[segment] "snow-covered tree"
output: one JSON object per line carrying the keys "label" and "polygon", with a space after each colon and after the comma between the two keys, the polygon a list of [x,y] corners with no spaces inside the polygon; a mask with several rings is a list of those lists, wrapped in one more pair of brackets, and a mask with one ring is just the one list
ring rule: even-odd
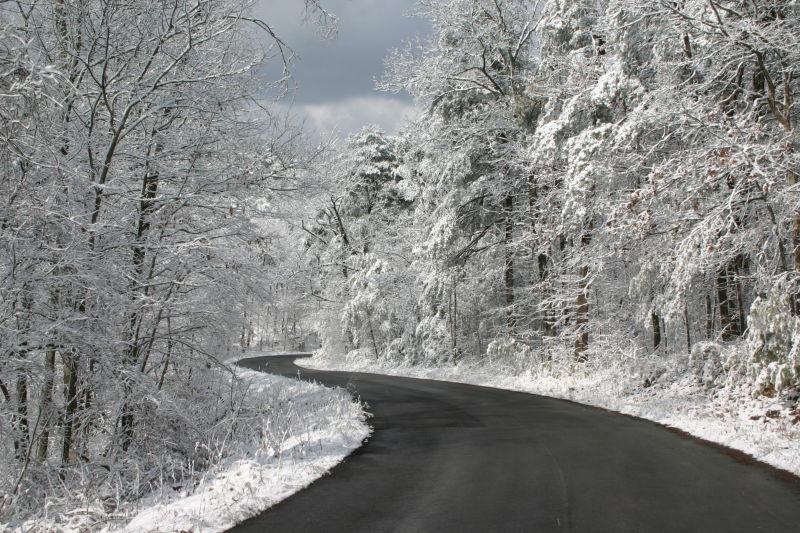
{"label": "snow-covered tree", "polygon": [[[226,369],[220,363],[270,293],[260,255],[253,253],[263,235],[262,220],[270,216],[305,159],[294,128],[253,101],[261,86],[254,72],[263,61],[275,61],[285,72],[274,86],[285,87],[291,53],[266,23],[253,19],[249,0],[180,0],[170,3],[139,1],[114,3],[86,0],[4,4],[0,10],[0,169],[0,392],[0,492],[9,495],[0,505],[23,516],[74,491],[99,500],[134,499],[163,478],[180,478],[191,464],[208,465],[210,449],[223,437],[219,424],[235,412]],[[326,19],[316,2],[307,2],[309,11]]]}
{"label": "snow-covered tree", "polygon": [[[408,91],[427,107],[426,115],[403,131],[405,182],[414,190],[411,223],[419,240],[405,269],[415,280],[417,324],[406,345],[432,361],[516,350],[531,357],[531,364],[553,359],[571,369],[575,361],[601,360],[626,346],[659,354],[687,354],[699,340],[724,343],[749,371],[730,374],[742,383],[759,375],[756,391],[797,387],[793,328],[780,326],[783,340],[771,344],[771,323],[790,324],[798,312],[797,274],[800,222],[797,200],[797,82],[800,13],[795,2],[592,0],[505,1],[451,0],[444,2],[420,2],[418,12],[432,21],[433,38],[388,57],[383,89]],[[364,301],[377,310],[382,299],[379,267],[358,266],[364,296],[353,316],[364,316]]]}

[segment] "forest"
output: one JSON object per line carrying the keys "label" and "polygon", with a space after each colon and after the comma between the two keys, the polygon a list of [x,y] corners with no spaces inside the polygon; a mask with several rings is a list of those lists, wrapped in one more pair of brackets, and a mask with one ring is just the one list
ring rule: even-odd
{"label": "forest", "polygon": [[[299,129],[259,100],[259,90],[288,91],[291,52],[266,23],[252,18],[249,0],[193,0],[112,2],[88,0],[37,0],[0,3],[0,393],[0,517],[25,517],[65,503],[79,505],[87,492],[109,511],[125,501],[134,501],[158,485],[176,484],[220,459],[231,434],[260,431],[249,427],[245,387],[231,382],[225,359],[235,346],[251,344],[256,312],[262,322],[279,319],[268,302],[287,288],[267,266],[273,263],[274,218],[287,209],[303,185],[299,171],[316,157],[317,150],[302,143]],[[305,11],[311,22],[326,26],[327,13],[310,0]],[[255,67],[265,62],[275,65],[273,79],[261,77]]]}
{"label": "forest", "polygon": [[[0,5],[0,513],[24,518],[90,488],[111,509],[220,461],[231,434],[253,431],[242,412],[253,408],[225,363],[234,352],[281,339],[286,350],[304,349],[307,332],[318,336],[320,361],[434,367],[493,368],[515,377],[545,372],[556,380],[603,371],[612,379],[634,376],[641,390],[687,382],[700,393],[734,406],[752,401],[783,402],[781,416],[800,421],[800,148],[796,126],[800,116],[800,4],[787,0],[419,0],[414,14],[430,21],[434,33],[387,56],[379,90],[412,94],[423,112],[394,135],[369,127],[341,142],[311,142],[297,125],[258,95],[291,91],[292,50],[268,24],[252,17],[250,0],[8,0]],[[336,20],[320,1],[305,0],[306,18],[327,34]],[[273,64],[269,80],[256,67]]]}
{"label": "forest", "polygon": [[780,1],[455,1],[419,3],[420,13],[432,22],[436,36],[390,55],[380,87],[388,91],[408,91],[426,105],[423,117],[393,137],[368,128],[335,153],[328,167],[329,190],[320,197],[312,223],[303,226],[307,258],[314,266],[311,293],[320,300],[316,323],[324,339],[323,354],[437,364],[498,357],[521,369],[543,365],[573,370],[588,362],[601,362],[625,353],[688,359],[706,369],[707,377],[756,395],[796,394],[800,378],[799,339],[800,205],[798,201],[797,104],[800,33],[797,4]]}

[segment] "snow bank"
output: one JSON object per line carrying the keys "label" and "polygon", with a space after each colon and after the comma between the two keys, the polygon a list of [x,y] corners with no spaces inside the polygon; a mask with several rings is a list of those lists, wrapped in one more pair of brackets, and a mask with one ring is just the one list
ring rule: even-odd
{"label": "snow bank", "polygon": [[789,412],[787,406],[774,399],[767,398],[731,397],[726,391],[704,387],[691,375],[678,373],[649,380],[640,373],[631,374],[630,366],[608,364],[594,366],[590,364],[571,369],[570,373],[543,368],[538,371],[529,370],[515,374],[503,365],[484,361],[469,361],[438,367],[402,363],[352,356],[342,359],[318,358],[297,360],[297,365],[320,370],[344,370],[448,381],[526,392],[570,400],[639,417],[682,430],[694,436],[745,452],[759,460],[800,476],[800,413]]}
{"label": "snow bank", "polygon": [[264,396],[266,402],[293,403],[291,416],[298,422],[280,436],[277,445],[244,450],[228,458],[213,472],[208,474],[189,494],[184,492],[168,498],[155,494],[145,506],[123,529],[126,533],[141,533],[153,531],[184,531],[203,532],[222,531],[266,509],[305,487],[328,471],[362,443],[369,433],[363,410],[346,392],[295,380],[238,368],[237,373],[243,378],[252,380],[257,393]]}
{"label": "snow bank", "polygon": [[254,516],[303,488],[323,475],[360,445],[370,432],[362,405],[352,399],[346,391],[245,369],[235,368],[236,375],[248,383],[252,400],[268,407],[255,441],[236,442],[236,436],[232,435],[228,453],[210,470],[184,482],[181,486],[164,486],[129,507],[110,514],[105,513],[100,504],[87,506],[53,519],[30,521],[22,525],[0,524],[0,531],[50,531],[67,532],[88,531],[139,533],[152,532],[180,532],[205,533],[223,531],[248,518]]}

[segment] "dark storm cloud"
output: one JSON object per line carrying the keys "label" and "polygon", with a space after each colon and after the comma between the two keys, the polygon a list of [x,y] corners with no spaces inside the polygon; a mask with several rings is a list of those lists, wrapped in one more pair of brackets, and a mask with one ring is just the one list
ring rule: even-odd
{"label": "dark storm cloud", "polygon": [[[304,5],[303,0],[260,0],[256,7],[256,15],[269,24],[296,53],[297,59],[291,70],[298,89],[292,96],[296,109],[305,113],[318,128],[330,127],[331,122],[342,122],[340,129],[348,133],[364,124],[375,122],[389,129],[396,125],[386,124],[387,117],[397,115],[398,122],[402,117],[396,111],[398,106],[412,107],[407,95],[382,95],[374,90],[375,79],[382,76],[384,57],[394,48],[403,47],[405,42],[429,33],[429,25],[422,19],[404,16],[414,7],[414,0],[323,0],[322,4],[338,17],[338,34],[334,40],[326,40],[320,37],[318,28],[311,22],[303,23]],[[363,105],[367,99],[371,105]]]}

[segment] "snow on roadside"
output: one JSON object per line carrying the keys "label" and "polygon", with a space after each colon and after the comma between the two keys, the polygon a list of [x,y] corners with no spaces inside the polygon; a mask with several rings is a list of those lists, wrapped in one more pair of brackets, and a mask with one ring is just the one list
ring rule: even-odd
{"label": "snow on roadside", "polygon": [[122,530],[127,533],[142,533],[156,531],[188,531],[202,533],[226,530],[245,519],[255,515],[298,491],[323,475],[360,445],[369,434],[363,409],[343,390],[245,369],[237,368],[237,375],[252,382],[253,393],[263,396],[265,402],[293,403],[297,412],[291,413],[297,422],[284,429],[279,446],[243,450],[227,458],[189,494],[177,494],[173,501],[164,501],[160,495],[154,495],[144,507]]}
{"label": "snow on roadside", "polygon": [[[210,470],[178,487],[165,486],[142,499],[130,508],[120,510],[113,515],[104,514],[100,505],[77,509],[67,517],[45,524],[40,521],[20,525],[10,531],[45,531],[72,532],[85,531],[138,533],[165,532],[209,533],[223,531],[248,518],[254,516],[305,487],[322,476],[359,446],[370,434],[362,404],[356,401],[344,390],[241,368],[234,367],[235,374],[248,384],[251,401],[267,406],[268,415],[261,419],[260,437],[256,441],[237,442],[232,438],[229,453]],[[0,531],[6,531],[1,523]]]}
{"label": "snow on roadside", "polygon": [[769,399],[729,399],[701,387],[689,376],[643,388],[637,376],[627,376],[619,368],[612,366],[587,368],[572,374],[541,372],[526,372],[515,375],[498,365],[470,362],[440,367],[425,366],[356,357],[340,359],[314,357],[295,361],[300,366],[320,370],[342,370],[448,381],[531,393],[574,401],[646,419],[684,431],[694,436],[745,452],[759,460],[800,476],[800,424],[790,416],[774,415],[781,407]]}

